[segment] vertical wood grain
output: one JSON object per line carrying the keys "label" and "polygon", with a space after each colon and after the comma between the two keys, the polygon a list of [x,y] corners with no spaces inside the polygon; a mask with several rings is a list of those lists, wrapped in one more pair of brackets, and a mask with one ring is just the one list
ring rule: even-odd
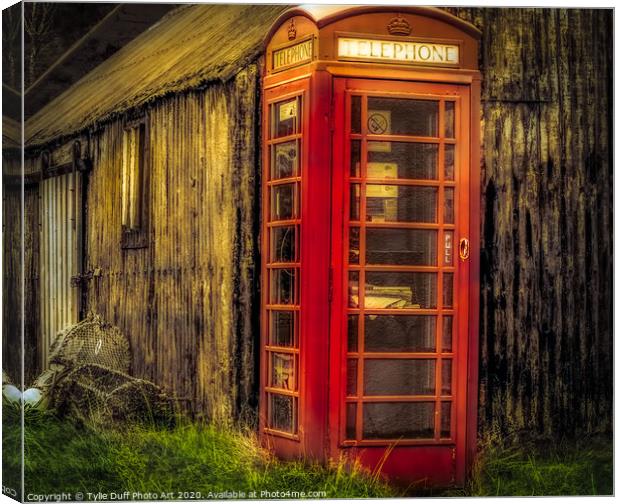
{"label": "vertical wood grain", "polygon": [[482,138],[483,142],[482,183],[483,207],[481,277],[480,431],[498,427],[503,431],[526,430],[555,435],[610,431],[612,418],[612,233],[611,79],[613,35],[610,10],[455,8],[450,11],[478,26],[483,32],[479,62],[483,76]]}
{"label": "vertical wood grain", "polygon": [[88,283],[87,309],[99,313],[128,336],[133,352],[133,374],[156,382],[177,398],[183,409],[219,422],[227,423],[252,407],[257,387],[255,366],[256,280],[257,229],[256,198],[256,110],[258,71],[256,65],[250,65],[228,83],[212,85],[205,89],[172,96],[146,109],[149,132],[148,156],[150,212],[148,246],[140,249],[121,249],[122,119],[111,123],[92,137],[93,168],[88,179],[86,241],[86,270],[102,272]]}

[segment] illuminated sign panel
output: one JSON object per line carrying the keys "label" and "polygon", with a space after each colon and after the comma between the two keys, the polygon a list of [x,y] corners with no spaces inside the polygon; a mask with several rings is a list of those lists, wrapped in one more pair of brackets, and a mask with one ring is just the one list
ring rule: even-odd
{"label": "illuminated sign panel", "polygon": [[338,57],[344,59],[351,59],[375,61],[389,61],[403,63],[459,65],[459,46],[454,44],[433,43],[429,42],[387,40],[346,37],[339,37],[338,42]]}
{"label": "illuminated sign panel", "polygon": [[273,63],[272,67],[274,71],[280,70],[305,63],[311,61],[313,54],[313,39],[309,39],[291,46],[276,50],[273,53]]}

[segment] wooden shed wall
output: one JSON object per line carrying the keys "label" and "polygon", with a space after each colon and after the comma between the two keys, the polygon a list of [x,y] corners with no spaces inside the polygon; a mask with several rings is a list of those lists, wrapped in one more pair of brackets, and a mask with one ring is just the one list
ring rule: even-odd
{"label": "wooden shed wall", "polygon": [[[21,382],[22,357],[21,335],[22,311],[21,301],[23,292],[25,312],[24,323],[24,381],[26,385],[30,384],[40,369],[40,364],[37,351],[38,347],[39,322],[38,311],[32,308],[38,306],[38,280],[39,242],[38,237],[39,211],[38,191],[36,186],[25,186],[23,198],[23,214],[22,208],[21,185],[16,185],[14,177],[4,180],[3,187],[3,309],[2,321],[3,367],[15,384]],[[18,153],[7,156],[3,155],[3,172],[19,173],[21,164]],[[22,238],[24,246],[24,260],[22,268]],[[22,271],[24,275],[24,283],[22,292]],[[22,219],[25,223],[22,236]]]}
{"label": "wooden shed wall", "polygon": [[548,434],[611,431],[612,422],[612,291],[613,287],[612,254],[612,144],[611,139],[613,26],[611,10],[521,9],[454,8],[449,10],[482,29],[480,61],[483,75],[482,130],[482,206],[480,412],[480,427],[483,431],[499,426],[503,431],[526,429]]}
{"label": "wooden shed wall", "polygon": [[256,292],[258,221],[256,189],[257,163],[256,140],[258,66],[252,63],[227,84],[213,85],[203,90],[174,95],[157,103],[147,110],[150,135],[147,169],[150,177],[150,232],[147,248],[121,249],[121,199],[122,121],[116,121],[94,136],[91,147],[94,168],[88,179],[86,222],[86,271],[96,272],[88,285],[85,308],[101,314],[108,321],[119,326],[129,338],[133,356],[132,374],[157,382],[193,411],[217,421],[228,421],[250,410],[256,404],[255,355],[257,317]]}

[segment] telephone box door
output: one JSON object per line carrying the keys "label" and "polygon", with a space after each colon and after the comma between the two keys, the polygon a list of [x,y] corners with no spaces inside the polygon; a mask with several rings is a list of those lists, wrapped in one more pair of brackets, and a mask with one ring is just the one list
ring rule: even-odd
{"label": "telephone box door", "polygon": [[380,466],[392,476],[448,484],[464,481],[465,461],[469,279],[469,86],[382,80],[334,79],[334,116],[332,250],[333,285],[331,325],[330,443],[333,452],[349,451],[371,468]]}

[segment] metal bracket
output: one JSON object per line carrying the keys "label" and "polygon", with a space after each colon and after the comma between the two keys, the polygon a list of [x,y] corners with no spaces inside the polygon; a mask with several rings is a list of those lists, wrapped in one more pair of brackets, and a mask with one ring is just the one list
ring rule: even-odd
{"label": "metal bracket", "polygon": [[84,286],[93,278],[101,277],[102,269],[97,267],[93,270],[89,270],[88,272],[72,276],[71,279],[71,287],[77,287]]}

